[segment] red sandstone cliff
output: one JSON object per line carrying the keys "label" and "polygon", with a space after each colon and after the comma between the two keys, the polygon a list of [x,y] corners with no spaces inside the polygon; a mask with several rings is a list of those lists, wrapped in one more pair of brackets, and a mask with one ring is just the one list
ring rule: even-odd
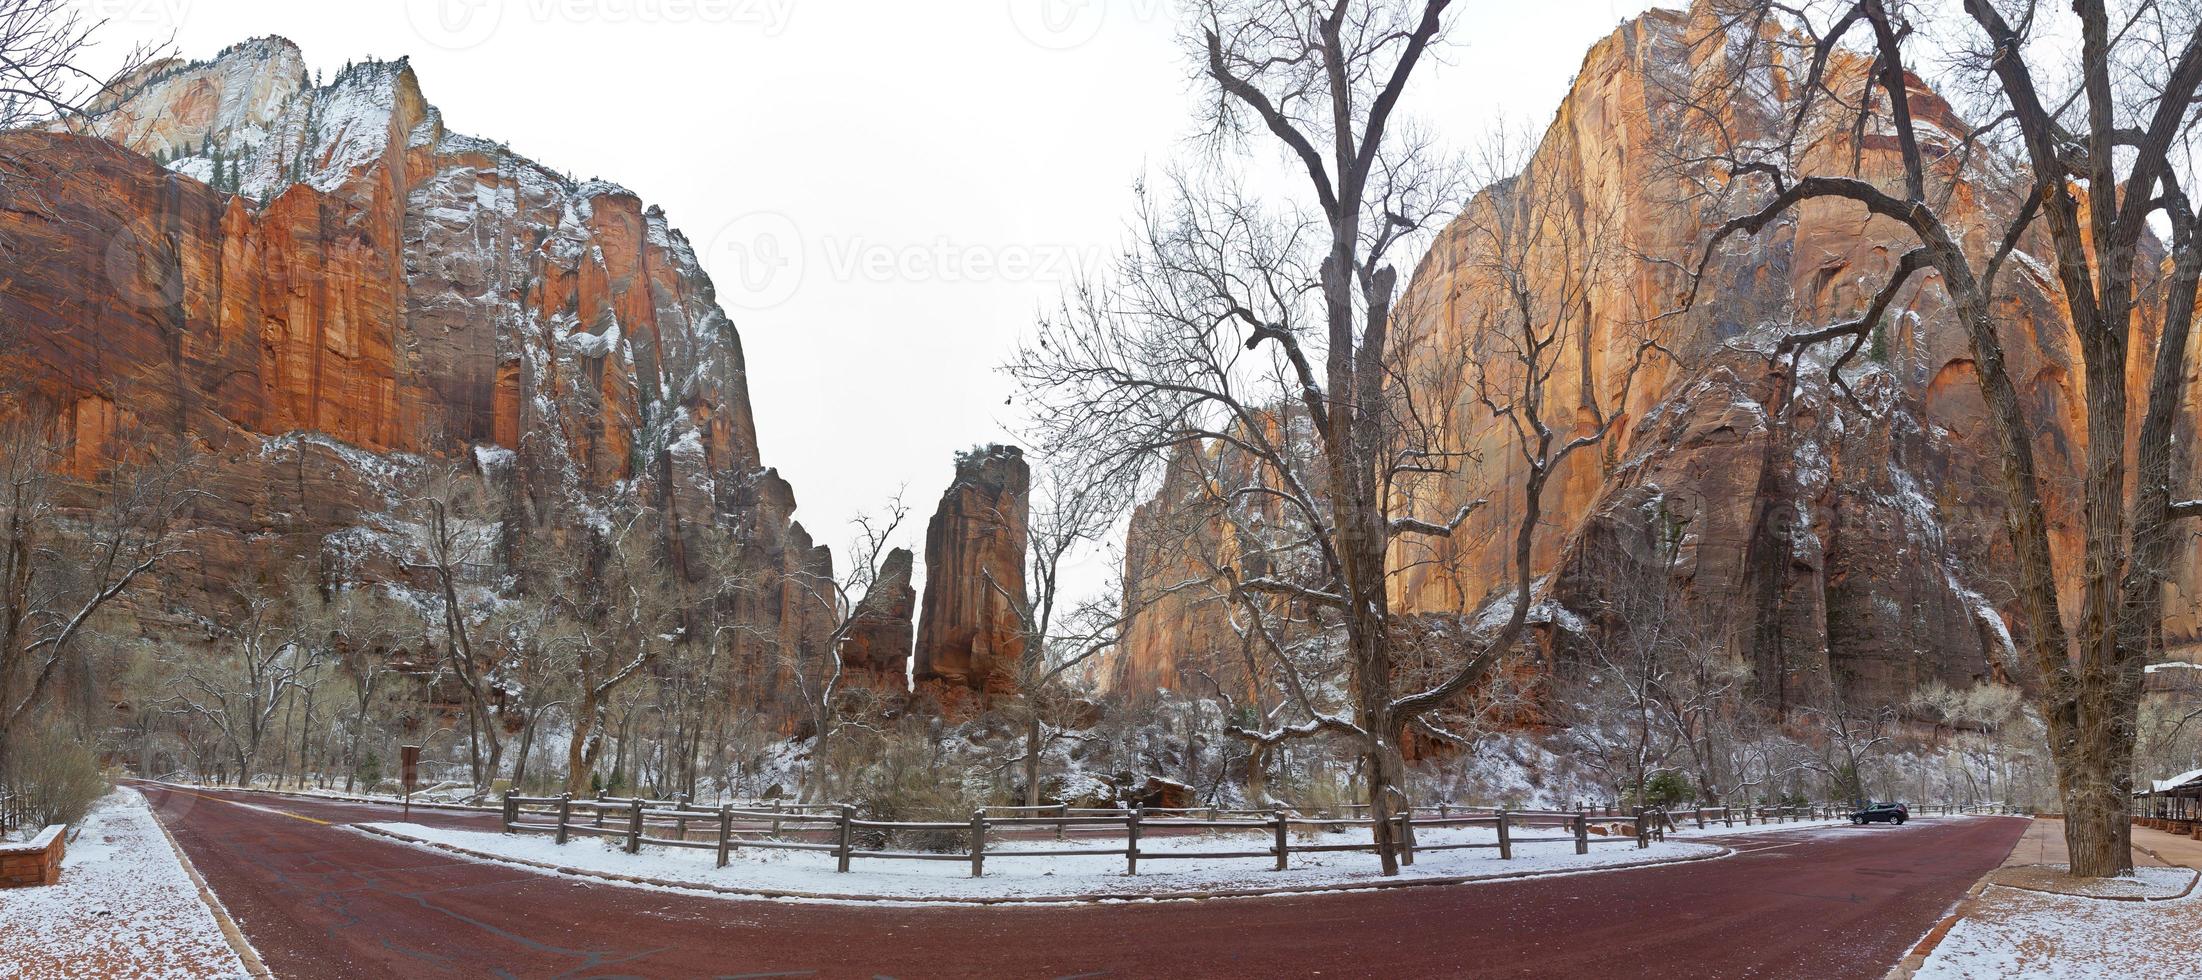
{"label": "red sandstone cliff", "polygon": [[[1589,390],[1626,420],[1601,452],[1577,454],[1549,489],[1536,552],[1548,649],[1602,641],[1619,561],[1663,523],[1682,527],[1669,584],[1719,630],[1720,641],[1750,664],[1760,693],[1778,704],[1839,693],[1855,703],[1894,704],[1925,679],[1963,683],[1997,676],[2007,652],[1993,450],[1962,333],[1950,324],[1931,275],[1900,295],[1873,350],[1848,372],[1856,403],[1826,384],[1825,357],[1807,357],[1797,379],[1766,354],[1783,334],[1853,316],[1883,280],[1907,236],[1832,200],[1806,207],[1766,234],[1722,250],[1694,309],[1679,317],[1696,248],[1726,214],[1709,213],[1672,162],[1685,114],[1674,94],[1702,84],[1725,53],[1724,38],[1701,16],[1654,10],[1596,44],[1522,175],[1488,189],[1435,242],[1402,298],[1399,334],[1427,404],[1450,406],[1438,424],[1475,456],[1455,473],[1416,488],[1415,516],[1443,516],[1470,499],[1490,499],[1454,537],[1395,553],[1394,603],[1403,612],[1470,616],[1505,588],[1522,472],[1505,428],[1479,406],[1460,358],[1491,359],[1498,353],[1477,325],[1491,301],[1487,216],[1532,194],[1565,203],[1549,217],[1556,228],[1609,230],[1619,262],[1583,288],[1580,329],[1548,390],[1553,404],[1573,404]],[[2045,425],[2037,438],[2053,490],[2071,477],[2086,436],[2076,413],[2085,398],[2054,281],[2042,274],[2045,243],[2027,240],[2003,289],[2012,369]],[[1199,488],[1233,470],[1227,453],[1178,460],[1158,495],[1134,517],[1127,570],[1133,589],[1150,589],[1196,571],[1203,548],[1219,556],[1259,515],[1217,512]],[[1191,596],[1144,612],[1105,675],[1129,692],[1173,685],[1185,665],[1225,672],[1244,659],[1215,599]],[[1720,91],[1739,133],[1771,132],[1784,107],[1783,80],[1757,77],[1747,91]],[[2019,177],[1984,167],[1948,205],[1957,215],[2012,207]],[[2202,572],[2190,561],[2173,586],[2171,643],[2194,642],[2202,622]],[[1866,177],[1895,173],[1895,152],[1868,132],[1861,144],[1837,130],[1815,145],[1829,159],[1857,158]],[[1621,401],[1625,366],[1646,323],[1675,356],[1655,361]],[[2069,573],[2078,523],[2072,494],[2052,493],[2053,534]],[[1533,281],[1565,281],[1580,254],[1531,254],[1525,271]],[[1955,143],[1966,127],[1923,87],[1914,104]],[[1188,540],[1194,547],[1171,552],[1150,545]],[[1865,66],[1838,58],[1837,76]]]}
{"label": "red sandstone cliff", "polygon": [[911,551],[898,547],[889,552],[876,576],[853,612],[841,646],[842,663],[851,681],[892,691],[906,691],[914,633],[916,594],[913,585],[914,563]]}
{"label": "red sandstone cliff", "polygon": [[0,365],[16,383],[14,407],[52,410],[72,434],[80,472],[98,469],[120,430],[155,430],[203,451],[211,461],[209,494],[191,534],[197,560],[165,569],[159,602],[190,606],[274,560],[317,564],[324,582],[401,579],[395,559],[408,533],[403,502],[429,474],[453,468],[501,506],[503,556],[562,512],[586,525],[616,505],[653,514],[677,563],[699,571],[711,546],[731,548],[759,586],[736,599],[737,667],[758,703],[772,703],[786,687],[785,651],[818,647],[831,625],[788,573],[831,574],[831,558],[793,520],[794,494],[760,459],[740,343],[690,245],[661,212],[613,183],[573,181],[496,143],[447,131],[405,61],[356,64],[317,86],[291,43],[270,37],[235,45],[210,62],[154,65],[78,132],[0,133],[0,160],[15,176],[0,209],[0,322],[19,328]]}
{"label": "red sandstone cliff", "polygon": [[1015,692],[1017,664],[1024,650],[1024,630],[1011,597],[1023,597],[1029,506],[1030,471],[1019,449],[1007,446],[990,446],[957,456],[955,477],[927,528],[925,555],[927,573],[916,643],[915,681],[949,695],[957,689],[994,695]]}

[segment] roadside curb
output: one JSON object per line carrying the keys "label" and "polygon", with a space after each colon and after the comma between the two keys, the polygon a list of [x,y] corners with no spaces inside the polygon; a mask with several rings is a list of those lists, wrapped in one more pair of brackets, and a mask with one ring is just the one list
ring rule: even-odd
{"label": "roadside curb", "polygon": [[[1999,882],[1988,882],[1993,886],[2032,893],[2099,901],[2139,903],[2178,901],[2191,895],[2202,880],[2202,871],[2174,865],[2190,872],[2189,882],[2177,895],[2161,896],[2129,895],[2094,895]],[[2143,852],[2162,861],[2160,856],[2143,848]]]}
{"label": "roadside curb", "polygon": [[1968,915],[1979,898],[1991,883],[1988,878],[1999,868],[1990,870],[1972,885],[1953,907],[1951,911],[1924,935],[1918,944],[1897,963],[1885,976],[1885,980],[1910,980],[1955,926]]}
{"label": "roadside curb", "polygon": [[149,813],[149,817],[160,831],[215,920],[225,939],[244,965],[247,976],[258,978],[271,978],[275,976],[264,963],[234,920],[157,813]]}
{"label": "roadside curb", "polygon": [[1564,870],[1519,872],[1479,876],[1453,876],[1260,889],[1237,889],[1121,894],[1084,894],[1028,896],[890,896],[805,892],[777,889],[733,887],[620,874],[516,858],[421,838],[381,828],[348,823],[341,828],[354,832],[382,837],[411,846],[444,851],[487,862],[520,866],[568,876],[592,878],[620,884],[640,885],[712,896],[777,900],[804,900],[876,905],[1096,905],[1144,902],[1272,897],[1454,885],[1578,875],[1661,867],[1732,857],[1735,851],[1715,844],[1713,853],[1655,861]]}

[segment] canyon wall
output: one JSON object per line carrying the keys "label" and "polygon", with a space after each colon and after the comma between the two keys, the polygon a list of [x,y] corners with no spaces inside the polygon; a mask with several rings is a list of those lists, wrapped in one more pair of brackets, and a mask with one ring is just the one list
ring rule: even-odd
{"label": "canyon wall", "polygon": [[[1478,400],[1475,379],[1506,362],[1505,339],[1487,328],[1501,313],[1495,275],[1522,274],[1561,331],[1557,368],[1544,387],[1555,428],[1579,432],[1602,412],[1620,417],[1605,443],[1577,454],[1553,476],[1534,553],[1539,649],[1558,659],[1613,637],[1617,589],[1649,578],[1678,593],[1719,643],[1749,664],[1756,692],[1773,704],[1897,704],[1928,679],[1960,685],[2008,676],[2012,632],[1995,449],[1966,345],[1931,274],[1913,278],[1838,389],[1826,377],[1831,351],[1809,351],[1798,364],[1771,355],[1780,337],[1858,315],[1906,247],[1907,232],[1839,201],[1812,202],[1753,238],[1735,237],[1715,255],[1693,306],[1688,273],[1711,230],[1727,217],[1675,161],[1692,136],[1683,96],[1692,92],[1742,138],[1775,133],[1793,104],[1782,74],[1754,74],[1738,89],[1710,87],[1739,42],[1701,10],[1649,12],[1592,47],[1565,101],[1519,175],[1487,188],[1438,237],[1403,295],[1396,327],[1406,366],[1398,376],[1449,448],[1468,454],[1451,472],[1403,484],[1394,512],[1441,522],[1466,501],[1488,499],[1451,538],[1418,537],[1394,546],[1392,600],[1397,611],[1468,620],[1512,596],[1511,548],[1526,470],[1507,426]],[[2027,236],[1998,288],[2011,369],[2037,422],[2055,548],[2068,583],[2076,573],[2079,522],[2075,475],[2084,444],[2082,375],[2048,263],[2045,235]],[[1127,590],[1146,593],[1200,571],[1200,553],[1222,554],[1259,516],[1220,511],[1201,487],[1229,483],[1244,462],[1215,451],[1178,455],[1155,497],[1133,518]],[[1178,685],[1188,670],[1248,669],[1214,591],[1166,599],[1143,612],[1103,674],[1120,692]],[[1977,163],[1956,180],[1946,220],[1973,230],[1966,247],[1985,251],[1981,218],[2009,212],[2025,187],[2018,169]],[[1902,171],[1890,138],[1822,126],[1806,163],[1885,180]],[[1928,155],[1948,169],[1966,126],[1915,79],[1913,105],[1932,137]],[[2194,644],[2202,611],[2202,580],[2190,559],[2174,582],[2168,643]],[[1508,253],[1505,229],[1527,221],[1544,244]],[[1865,65],[1839,53],[1830,73],[1853,88]],[[1664,348],[1632,370],[1644,339]]]}
{"label": "canyon wall", "polygon": [[357,63],[318,85],[289,41],[245,41],[210,61],[151,66],[74,131],[0,133],[0,159],[12,174],[0,204],[0,321],[12,334],[0,355],[6,409],[51,414],[72,439],[73,470],[90,475],[124,444],[159,444],[202,456],[206,495],[191,512],[190,559],[165,565],[159,588],[139,590],[136,610],[149,625],[210,615],[263,568],[308,569],[324,588],[361,583],[408,589],[404,560],[420,530],[408,501],[448,479],[482,501],[498,547],[468,594],[486,606],[511,587],[515,554],[612,534],[611,511],[641,513],[683,576],[735,565],[756,585],[733,598],[733,663],[752,702],[767,706],[788,697],[788,660],[821,654],[833,618],[797,580],[832,573],[832,558],[793,519],[794,493],[760,458],[740,341],[688,242],[659,210],[614,183],[573,180],[493,142],[448,131],[405,61]]}

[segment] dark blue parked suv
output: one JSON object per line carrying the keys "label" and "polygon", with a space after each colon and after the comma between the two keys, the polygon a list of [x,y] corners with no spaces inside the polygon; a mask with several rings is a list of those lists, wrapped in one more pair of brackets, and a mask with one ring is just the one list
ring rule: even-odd
{"label": "dark blue parked suv", "polygon": [[1876,822],[1887,822],[1901,826],[1908,818],[1908,808],[1902,803],[1883,802],[1870,804],[1851,814],[1852,823],[1860,825]]}

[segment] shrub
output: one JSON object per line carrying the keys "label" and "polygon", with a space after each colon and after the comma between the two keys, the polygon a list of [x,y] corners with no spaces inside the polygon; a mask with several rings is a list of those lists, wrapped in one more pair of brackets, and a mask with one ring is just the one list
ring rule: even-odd
{"label": "shrub", "polygon": [[81,820],[96,801],[110,789],[101,774],[97,758],[89,746],[69,733],[48,728],[27,735],[8,747],[6,772],[0,775],[0,783],[6,786],[12,819],[24,827],[35,829],[50,824],[73,824]]}
{"label": "shrub", "polygon": [[[947,766],[942,750],[920,727],[907,725],[881,739],[876,761],[854,776],[849,797],[863,819],[886,821],[935,822],[967,822],[976,802],[964,784],[961,767]],[[969,847],[969,831],[905,831],[862,830],[856,839],[863,849],[893,849],[936,852],[966,851]]]}
{"label": "shrub", "polygon": [[1693,790],[1687,778],[1678,772],[1669,770],[1655,774],[1646,782],[1643,803],[1647,806],[1665,809],[1670,808],[1691,797]]}

